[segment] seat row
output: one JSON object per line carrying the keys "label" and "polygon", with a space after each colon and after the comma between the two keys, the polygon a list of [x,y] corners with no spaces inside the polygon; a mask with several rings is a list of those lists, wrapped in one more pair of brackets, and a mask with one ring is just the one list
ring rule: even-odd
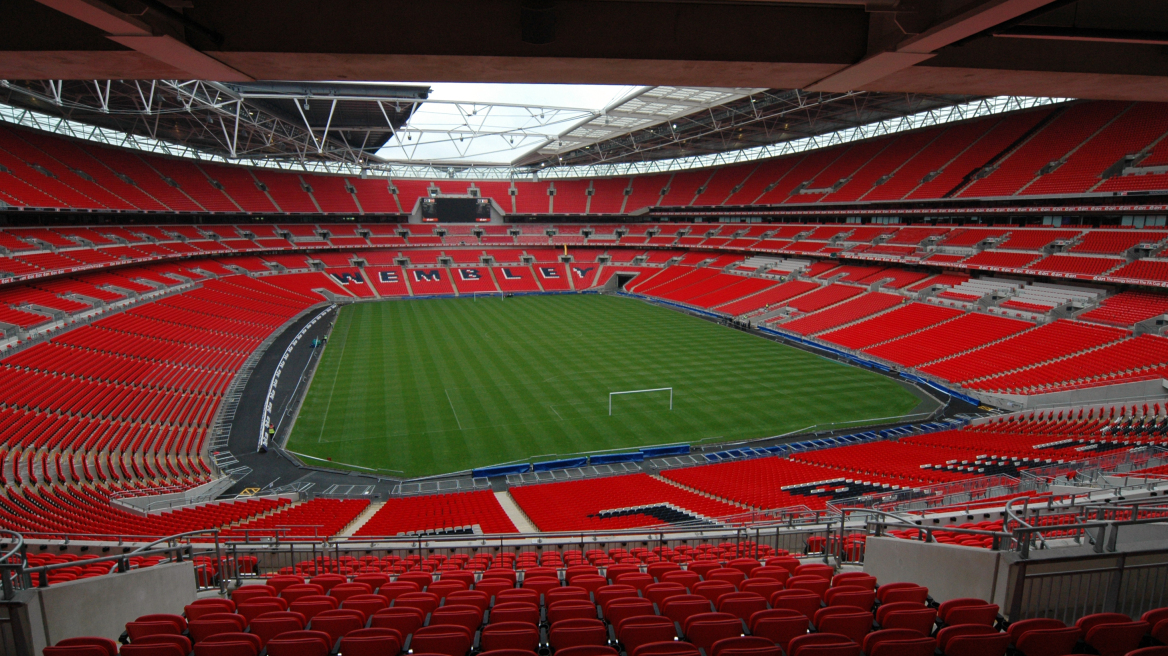
{"label": "seat row", "polygon": [[[134,656],[255,656],[265,651],[274,656],[350,656],[410,654],[524,656],[550,651],[578,656],[732,656],[933,656],[1004,656],[1008,651],[1023,656],[1061,655],[1090,650],[1103,656],[1162,656],[1168,636],[1168,608],[1150,610],[1137,620],[1117,612],[1081,616],[1073,627],[1052,619],[1025,619],[1007,623],[994,604],[970,597],[933,602],[927,589],[909,582],[880,584],[864,572],[838,572],[824,564],[791,564],[787,557],[775,557],[755,566],[738,591],[726,580],[698,576],[698,581],[652,577],[645,572],[626,572],[593,587],[584,572],[563,580],[536,574],[516,585],[504,576],[482,576],[471,590],[462,580],[394,580],[382,575],[319,575],[307,583],[302,577],[278,576],[233,590],[230,598],[204,598],[186,606],[183,615],[151,614],[127,622],[119,653]],[[45,649],[44,656],[118,656],[118,644],[104,638],[74,638]],[[505,584],[488,590],[477,589],[487,581]]]}

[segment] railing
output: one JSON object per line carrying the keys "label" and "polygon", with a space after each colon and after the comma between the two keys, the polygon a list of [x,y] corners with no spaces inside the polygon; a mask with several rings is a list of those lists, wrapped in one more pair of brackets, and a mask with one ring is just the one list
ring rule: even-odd
{"label": "railing", "polygon": [[[223,537],[239,540],[241,532],[244,543],[267,543],[285,541],[297,541],[302,542],[310,540],[318,542],[327,537],[320,535],[320,530],[325,525],[278,525],[273,527],[261,528],[248,528],[230,529],[229,534]],[[295,532],[294,529],[308,529],[312,529],[312,536]]]}
{"label": "railing", "polygon": [[174,486],[144,490],[127,491],[113,494],[110,498],[111,505],[119,506],[124,510],[142,515],[215,502],[223,492],[243,478],[246,474],[236,469],[221,477],[200,485],[188,487]]}
{"label": "railing", "polygon": [[[5,594],[9,594],[9,585],[14,586],[13,590],[49,586],[49,572],[76,567],[82,564],[87,567],[109,562],[109,573],[123,573],[132,570],[131,558],[165,555],[173,562],[181,562],[211,553],[204,547],[198,547],[193,539],[200,536],[209,536],[213,539],[215,570],[219,575],[215,576],[203,565],[196,564],[196,577],[202,588],[213,587],[200,584],[206,582],[211,582],[218,578],[220,591],[226,594],[226,583],[231,573],[223,557],[218,528],[186,532],[158,539],[127,553],[84,560],[49,564],[27,568],[22,558],[20,563],[14,566],[0,559],[0,571],[4,571]],[[14,550],[5,555],[5,559],[14,554]],[[22,539],[19,546],[24,547]],[[167,546],[156,547],[162,543]]]}
{"label": "railing", "polygon": [[23,537],[20,533],[0,528],[0,536],[6,536],[5,540],[12,539],[12,548],[0,555],[0,592],[2,592],[2,599],[6,601],[13,599],[15,591],[14,579],[17,579],[23,565],[25,546]]}
{"label": "railing", "polygon": [[972,529],[947,526],[930,526],[918,524],[912,519],[896,514],[870,509],[854,509],[846,512],[854,517],[856,515],[866,516],[866,528],[869,534],[878,537],[884,536],[890,528],[900,528],[917,531],[916,540],[928,543],[937,543],[934,533],[954,533],[963,535],[988,536],[992,538],[991,550],[1004,550],[1010,547],[1012,536],[1007,532],[992,531],[984,529]]}
{"label": "railing", "polygon": [[850,508],[869,508],[886,512],[920,512],[933,508],[966,504],[1008,495],[1017,489],[1020,480],[1006,475],[991,475],[915,488],[906,488],[836,500],[828,504],[829,508],[837,512]]}
{"label": "railing", "polygon": [[[829,562],[832,552],[827,547],[840,541],[839,522],[825,520],[821,510],[819,523],[799,524],[798,513],[791,513],[786,522],[730,527],[708,526],[651,530],[640,529],[606,532],[561,532],[557,533],[481,535],[433,535],[345,538],[309,543],[286,541],[251,542],[229,541],[225,543],[228,562],[241,563],[250,562],[247,573],[241,565],[236,567],[237,577],[266,575],[285,568],[327,557],[336,562],[349,555],[356,560],[370,556],[379,558],[391,555],[405,556],[418,553],[473,554],[485,552],[554,551],[564,549],[592,549],[631,544],[672,547],[697,541],[747,543]],[[847,527],[848,534],[863,532],[863,528]],[[813,518],[818,514],[814,511],[806,511],[805,518]]]}
{"label": "railing", "polygon": [[1073,503],[1080,497],[1070,497],[1070,504],[1059,507],[1048,506],[1048,511],[1044,513],[1041,507],[1035,510],[1029,523],[1020,519],[1014,511],[1013,502],[1006,506],[1008,521],[1006,527],[1015,536],[1016,548],[1023,558],[1028,558],[1032,547],[1036,544],[1041,548],[1049,548],[1049,540],[1069,540],[1077,544],[1086,543],[1092,545],[1095,553],[1115,553],[1118,548],[1119,535],[1123,527],[1150,524],[1163,524],[1168,516],[1168,502],[1149,499],[1137,500],[1123,500],[1121,495],[1116,501],[1104,504],[1096,503]]}
{"label": "railing", "polygon": [[1076,517],[1087,518],[1075,524],[1053,527],[1080,536],[1088,536],[1094,548],[1086,555],[1080,550],[1069,552],[1064,556],[1054,552],[1047,552],[1042,559],[1029,559],[1029,533],[1047,530],[1042,527],[1014,530],[1015,540],[1021,549],[1010,578],[1009,615],[1011,621],[1033,617],[1051,617],[1068,622],[1087,614],[1102,612],[1120,612],[1136,617],[1148,610],[1168,605],[1168,547],[1161,540],[1136,543],[1125,549],[1119,549],[1119,535],[1124,527],[1163,523],[1168,514],[1168,502],[1151,504],[1135,502],[1127,505],[1097,504],[1078,507]]}
{"label": "railing", "polygon": [[1100,486],[1104,476],[1112,476],[1168,464],[1168,450],[1151,444],[1072,461],[1051,464],[1022,471],[1020,478],[1023,489],[1044,491],[1052,485],[1090,486]]}

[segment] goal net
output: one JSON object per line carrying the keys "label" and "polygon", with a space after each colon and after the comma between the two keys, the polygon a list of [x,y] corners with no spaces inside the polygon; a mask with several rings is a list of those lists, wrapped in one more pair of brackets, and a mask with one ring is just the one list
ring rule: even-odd
{"label": "goal net", "polygon": [[613,415],[613,401],[616,396],[640,394],[659,393],[668,392],[669,398],[669,410],[673,409],[673,387],[663,387],[650,389],[634,390],[610,392],[609,397],[609,416]]}
{"label": "goal net", "polygon": [[488,299],[492,297],[496,297],[501,300],[505,299],[505,292],[472,292],[472,296],[475,303],[481,297],[485,299]]}

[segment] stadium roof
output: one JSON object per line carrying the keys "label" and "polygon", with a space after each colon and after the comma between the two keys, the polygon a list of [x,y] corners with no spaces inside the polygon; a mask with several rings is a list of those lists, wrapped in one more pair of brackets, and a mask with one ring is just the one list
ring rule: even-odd
{"label": "stadium roof", "polygon": [[977,101],[977,97],[852,92],[836,93],[757,89],[654,86],[309,82],[218,83],[205,81],[61,80],[1,80],[0,102],[82,124],[167,144],[208,157],[243,163],[334,164],[377,169],[395,165],[461,169],[468,167],[505,167],[518,171],[545,170],[550,167],[648,163],[776,145]]}
{"label": "stadium roof", "polygon": [[428,2],[368,2],[322,5],[316,0],[10,0],[0,4],[0,79],[200,79],[242,82],[261,80],[393,80],[765,88],[836,92],[855,90],[940,94],[1067,96],[1094,99],[1168,101],[1168,67],[1163,45],[1168,44],[1168,16],[1162,0],[700,0],[432,0]]}

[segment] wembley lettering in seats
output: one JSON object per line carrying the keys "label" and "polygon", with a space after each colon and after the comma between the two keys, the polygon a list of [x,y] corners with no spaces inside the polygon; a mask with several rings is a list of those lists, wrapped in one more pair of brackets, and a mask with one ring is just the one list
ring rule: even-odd
{"label": "wembley lettering in seats", "polygon": [[466,281],[477,280],[481,280],[483,277],[482,273],[476,269],[457,269],[461,280]]}
{"label": "wembley lettering in seats", "polygon": [[396,283],[400,282],[400,280],[397,271],[388,270],[386,271],[380,271],[379,276],[380,282],[387,283]]}
{"label": "wembley lettering in seats", "polygon": [[542,266],[537,268],[543,278],[548,279],[559,279],[560,277],[558,271],[555,267],[550,267]]}
{"label": "wembley lettering in seats", "polygon": [[437,282],[441,281],[441,271],[436,269],[432,270],[426,270],[416,269],[412,271],[415,282],[425,282],[423,281]]}
{"label": "wembley lettering in seats", "polygon": [[504,279],[513,280],[519,280],[523,277],[512,272],[510,268],[502,268],[502,275]]}
{"label": "wembley lettering in seats", "polygon": [[364,281],[360,273],[354,272],[332,272],[331,274],[340,284],[345,285],[350,284],[348,283],[364,284]]}
{"label": "wembley lettering in seats", "polygon": [[571,269],[574,274],[577,278],[582,280],[585,279],[594,268],[595,267],[584,267],[572,266]]}

